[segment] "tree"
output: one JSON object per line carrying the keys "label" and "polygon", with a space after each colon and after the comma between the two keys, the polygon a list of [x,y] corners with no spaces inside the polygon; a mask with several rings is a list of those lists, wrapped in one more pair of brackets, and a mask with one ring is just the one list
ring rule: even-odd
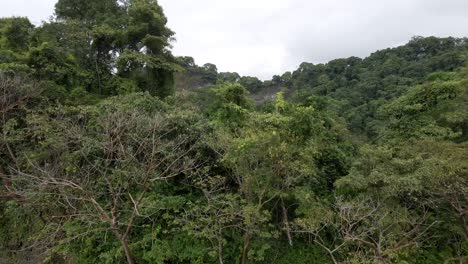
{"label": "tree", "polygon": [[14,17],[10,18],[0,18],[0,46],[4,49],[10,49],[15,52],[23,52],[27,51],[29,42],[30,44],[31,34],[34,27],[31,23],[28,18],[24,17]]}
{"label": "tree", "polygon": [[406,201],[414,205],[424,206],[430,208],[438,207],[450,209],[451,222],[459,222],[459,235],[466,237],[466,225],[465,204],[467,188],[466,175],[466,169],[463,163],[463,157],[466,153],[466,144],[456,144],[448,142],[424,141],[405,142],[393,147],[386,146],[378,147],[367,147],[363,149],[362,158],[358,160],[351,172],[347,177],[341,179],[337,182],[338,188],[349,189],[359,191],[365,190],[372,193],[377,193],[381,196]]}
{"label": "tree", "polygon": [[176,59],[180,65],[184,67],[185,68],[192,68],[196,67],[196,64],[193,57],[183,56],[178,56],[180,57],[176,57]]}
{"label": "tree", "polygon": [[69,0],[59,0],[55,6],[55,14],[59,20],[78,20],[82,21],[86,23],[97,23],[105,19],[105,15],[114,15],[118,12],[120,8],[117,1],[113,0],[96,1],[92,0],[91,1]]}
{"label": "tree", "polygon": [[[311,106],[296,106],[288,104],[278,93],[275,111],[271,113],[254,113],[247,116],[242,130],[235,130],[235,135],[221,134],[221,140],[217,145],[223,155],[223,163],[232,173],[233,180],[236,184],[240,198],[244,203],[241,211],[237,213],[241,218],[239,228],[243,233],[244,244],[241,259],[241,263],[246,263],[251,249],[255,241],[277,236],[277,231],[273,226],[278,225],[285,234],[289,244],[293,246],[293,237],[290,217],[295,214],[289,208],[299,200],[299,190],[305,188],[312,192],[321,189],[318,183],[322,181],[318,176],[322,165],[316,162],[321,149],[327,149],[325,142],[333,137],[326,127],[322,113]],[[264,248],[256,246],[255,251],[263,252]],[[330,125],[334,126],[332,120]]]}
{"label": "tree", "polygon": [[[38,140],[41,147],[33,148],[29,151],[36,154],[18,157],[20,166],[10,172],[16,192],[25,197],[27,201],[33,203],[54,200],[55,213],[51,217],[50,225],[56,228],[54,233],[48,233],[49,241],[53,243],[65,233],[65,239],[59,239],[59,245],[98,232],[111,231],[120,243],[128,263],[135,263],[130,246],[131,235],[139,219],[145,219],[144,209],[151,205],[150,193],[158,186],[158,182],[190,174],[196,169],[197,163],[188,156],[197,140],[188,135],[180,134],[176,127],[180,124],[171,124],[168,117],[154,107],[161,103],[147,95],[135,95],[128,98],[119,98],[103,103],[96,118],[92,118],[92,111],[82,113],[76,119],[75,112],[65,112],[57,118],[47,121],[40,116],[32,115],[28,121],[30,125],[23,133],[32,140]],[[48,141],[46,133],[53,133],[58,140],[54,142]],[[42,122],[51,122],[47,130],[42,124],[36,129],[34,124],[38,125]]]}
{"label": "tree", "polygon": [[388,138],[416,138],[453,139],[459,137],[465,133],[462,125],[468,118],[468,110],[463,105],[463,101],[468,98],[466,93],[462,88],[461,82],[449,75],[450,80],[446,81],[440,80],[436,80],[413,88],[406,94],[390,102],[382,107],[382,114],[385,119],[386,125],[381,133]]}
{"label": "tree", "polygon": [[10,144],[10,138],[9,129],[15,126],[18,121],[24,118],[27,106],[30,102],[39,96],[40,90],[37,83],[20,76],[0,72],[0,132],[2,135],[0,142],[1,149],[0,154],[1,159],[0,166],[0,179],[2,179],[4,195],[7,197],[19,198],[22,196],[16,196],[11,189],[12,185],[11,178],[6,176],[9,168],[14,168],[18,165],[17,154]]}
{"label": "tree", "polygon": [[429,233],[439,222],[429,220],[429,212],[424,210],[421,215],[415,214],[406,208],[392,205],[385,201],[363,196],[347,201],[338,196],[334,206],[330,207],[312,203],[303,205],[310,207],[301,209],[302,215],[295,223],[296,232],[312,234],[316,243],[326,250],[334,263],[339,263],[340,258],[346,259],[350,263],[391,263],[410,249],[415,247],[419,244],[434,237]]}
{"label": "tree", "polygon": [[[166,27],[167,21],[162,9],[155,0],[136,0],[119,2],[115,0],[94,1],[60,0],[56,6],[58,22],[64,24],[68,27],[77,23],[86,31],[86,35],[81,39],[87,39],[82,45],[89,48],[85,49],[81,48],[84,53],[77,54],[79,61],[85,63],[81,67],[93,69],[97,87],[95,92],[101,94],[112,94],[116,91],[106,91],[109,82],[115,84],[115,75],[132,80],[143,91],[148,91],[152,94],[163,97],[174,94],[173,73],[179,69],[175,63],[175,60],[168,49],[174,33]],[[65,32],[66,40],[73,38],[73,34],[80,33],[72,31],[71,33]],[[62,45],[70,45],[66,43],[58,43]],[[89,58],[93,58],[90,64]]]}
{"label": "tree", "polygon": [[256,93],[260,91],[262,87],[262,83],[258,78],[254,77],[247,76],[243,76],[242,78],[241,76],[239,83],[252,93]]}
{"label": "tree", "polygon": [[207,94],[202,97],[202,104],[206,104],[206,113],[212,122],[221,126],[222,127],[226,127],[235,130],[242,126],[245,122],[249,111],[253,106],[253,104],[247,96],[248,92],[244,87],[239,84],[226,83],[222,83],[210,88],[207,92]]}
{"label": "tree", "polygon": [[202,78],[205,82],[215,84],[218,77],[218,73],[217,66],[211,63],[207,63],[203,65],[200,70],[202,75]]}
{"label": "tree", "polygon": [[241,78],[239,74],[235,72],[222,72],[218,74],[218,80],[220,80],[226,82],[236,83],[240,81],[240,77]]}

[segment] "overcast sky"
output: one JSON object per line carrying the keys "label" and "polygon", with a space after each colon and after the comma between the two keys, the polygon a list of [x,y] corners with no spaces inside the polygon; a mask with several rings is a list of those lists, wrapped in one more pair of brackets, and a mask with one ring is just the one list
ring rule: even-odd
{"label": "overcast sky", "polygon": [[[461,37],[468,36],[468,0],[159,0],[169,19],[169,27],[175,31],[177,40],[174,44],[173,54],[192,56],[199,65],[209,62],[217,64],[219,71],[236,71],[243,75],[251,75],[265,79],[288,70],[294,70],[303,61],[318,63],[326,62],[332,59],[353,56],[364,57],[377,50],[406,43],[413,36],[450,36]],[[0,16],[27,16],[36,24],[48,19],[53,13],[53,6],[57,0],[0,0]]]}

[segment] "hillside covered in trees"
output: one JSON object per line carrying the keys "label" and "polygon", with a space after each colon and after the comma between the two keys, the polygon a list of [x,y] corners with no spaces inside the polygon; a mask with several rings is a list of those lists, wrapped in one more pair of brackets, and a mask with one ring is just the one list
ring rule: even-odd
{"label": "hillside covered in trees", "polygon": [[277,75],[267,81],[231,72],[219,72],[214,64],[197,65],[192,57],[177,57],[170,53],[174,32],[166,26],[167,18],[156,0],[58,0],[53,20],[36,26],[24,17],[0,18],[0,263],[364,263],[467,263],[468,248],[468,38],[415,37],[403,46],[378,51],[365,58],[354,57],[334,60],[324,64],[302,63],[297,70]]}

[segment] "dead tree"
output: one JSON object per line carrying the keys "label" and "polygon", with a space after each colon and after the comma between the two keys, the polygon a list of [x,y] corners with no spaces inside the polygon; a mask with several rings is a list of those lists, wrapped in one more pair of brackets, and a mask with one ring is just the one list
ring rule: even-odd
{"label": "dead tree", "polygon": [[15,74],[11,73],[0,72],[0,131],[1,135],[0,140],[0,179],[2,182],[2,187],[0,190],[0,198],[10,200],[8,199],[22,200],[22,197],[12,192],[12,182],[11,178],[7,177],[10,168],[16,168],[17,161],[15,152],[9,141],[8,132],[5,127],[9,121],[15,118],[18,118],[24,114],[25,107],[30,100],[36,97],[40,94],[40,89],[38,83]]}

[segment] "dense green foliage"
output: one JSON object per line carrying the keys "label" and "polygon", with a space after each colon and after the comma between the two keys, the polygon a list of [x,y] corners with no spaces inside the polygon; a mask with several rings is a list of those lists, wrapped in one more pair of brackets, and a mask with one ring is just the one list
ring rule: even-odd
{"label": "dense green foliage", "polygon": [[468,248],[467,198],[468,194],[468,43],[466,39],[417,37],[401,47],[379,51],[364,59],[354,57],[317,65],[304,63],[296,70],[263,82],[256,78],[229,72],[219,73],[215,65],[197,66],[191,57],[173,57],[169,49],[172,36],[162,9],[155,0],[61,0],[56,4],[56,19],[36,27],[25,18],[0,18],[0,263],[451,263],[462,263],[467,260]]}

